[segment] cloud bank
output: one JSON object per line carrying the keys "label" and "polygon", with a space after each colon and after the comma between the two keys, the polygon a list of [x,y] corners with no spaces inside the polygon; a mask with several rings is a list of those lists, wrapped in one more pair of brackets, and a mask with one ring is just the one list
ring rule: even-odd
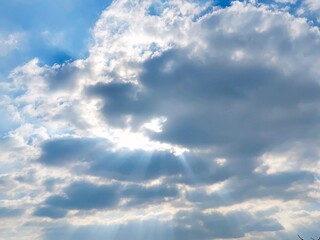
{"label": "cloud bank", "polygon": [[[313,1],[215,1],[141,1],[117,0],[105,9],[93,27],[88,57],[45,65],[35,58],[12,69],[0,86],[1,96],[0,159],[2,167],[0,171],[0,237],[7,239],[80,239],[184,239],[294,239],[297,233],[317,236],[319,221],[319,148],[320,96],[319,77],[320,35],[317,19],[317,3]],[[0,40],[11,47],[0,49],[0,58],[16,47],[12,37],[4,40]]]}

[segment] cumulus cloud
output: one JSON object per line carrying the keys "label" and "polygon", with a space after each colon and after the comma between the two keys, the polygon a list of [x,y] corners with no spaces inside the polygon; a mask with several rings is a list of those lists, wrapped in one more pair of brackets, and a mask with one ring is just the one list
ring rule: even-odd
{"label": "cumulus cloud", "polygon": [[[240,6],[236,5],[228,10],[214,14],[201,22],[201,28],[205,36],[201,39],[205,47],[194,53],[194,48],[202,48],[197,46],[168,51],[144,63],[143,71],[139,77],[139,84],[121,83],[97,84],[88,91],[104,98],[103,112],[110,123],[120,124],[127,116],[131,116],[131,122],[139,124],[153,117],[167,117],[162,132],[153,137],[161,140],[188,146],[209,145],[219,146],[230,145],[239,150],[249,151],[255,154],[265,150],[268,146],[308,137],[308,130],[312,135],[317,128],[318,111],[315,103],[318,101],[318,85],[314,75],[309,75],[315,68],[316,59],[312,62],[310,56],[303,58],[303,53],[318,50],[317,33],[306,35],[301,31],[307,31],[308,26],[286,16],[276,15],[267,11],[247,6],[242,14],[232,15]],[[296,48],[301,42],[309,42],[305,48]],[[277,38],[272,37],[281,32],[288,32]],[[310,123],[307,129],[303,127],[306,122]],[[292,29],[295,25],[299,32]],[[223,26],[228,25],[228,32]],[[306,68],[295,68],[302,65]],[[246,22],[241,18],[250,19]],[[296,49],[295,53],[289,50]],[[302,136],[299,130],[303,131]]]}
{"label": "cumulus cloud", "polygon": [[[303,226],[310,226],[311,231],[318,224],[319,208],[313,203],[319,200],[319,161],[318,136],[320,115],[318,107],[320,100],[319,74],[320,36],[318,27],[310,22],[311,18],[298,18],[297,6],[314,11],[316,2],[274,1],[269,4],[262,1],[244,3],[235,1],[230,4],[214,3],[207,1],[141,1],[119,0],[113,2],[101,15],[92,32],[92,40],[87,58],[44,66],[36,58],[14,69],[0,86],[1,125],[0,129],[1,139],[0,161],[6,167],[0,170],[1,207],[0,214],[2,219],[11,219],[8,223],[36,230],[44,235],[25,235],[34,239],[162,239],[215,239],[228,238],[251,239],[289,239],[297,229],[304,233]],[[5,224],[0,230],[8,228]]]}

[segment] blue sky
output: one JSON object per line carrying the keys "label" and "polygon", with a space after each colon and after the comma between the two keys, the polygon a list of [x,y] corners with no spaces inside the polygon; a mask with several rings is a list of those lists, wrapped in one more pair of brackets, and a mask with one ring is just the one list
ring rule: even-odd
{"label": "blue sky", "polygon": [[43,64],[63,63],[65,60],[81,58],[87,56],[87,50],[90,39],[90,30],[94,25],[101,13],[112,1],[97,0],[89,1],[85,0],[81,1],[44,1],[34,0],[28,1],[15,0],[11,1],[1,1],[0,6],[0,23],[1,35],[5,36],[18,32],[21,36],[21,45],[10,54],[3,58],[3,63],[1,68],[1,72],[7,72],[14,67],[35,57],[39,58]]}
{"label": "blue sky", "polygon": [[320,192],[319,157],[320,105],[320,39],[319,20],[320,4],[318,0],[218,1],[186,0],[120,0],[44,1],[0,0],[0,235],[0,239],[15,240],[98,240],[102,239],[123,240],[211,240],[215,239],[260,240],[297,239],[297,233],[306,238],[319,236]]}

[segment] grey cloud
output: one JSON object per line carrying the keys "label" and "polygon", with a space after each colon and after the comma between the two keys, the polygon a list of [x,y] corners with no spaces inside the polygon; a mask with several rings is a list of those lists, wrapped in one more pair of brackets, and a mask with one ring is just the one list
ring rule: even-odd
{"label": "grey cloud", "polygon": [[277,220],[273,218],[265,219],[259,220],[261,219],[256,218],[256,220],[252,223],[244,227],[245,231],[250,232],[272,232],[277,231],[284,230],[284,228]]}
{"label": "grey cloud", "polygon": [[[318,84],[312,81],[305,81],[297,76],[286,76],[279,69],[256,64],[248,65],[244,63],[223,61],[218,59],[209,60],[204,64],[195,59],[188,58],[188,52],[182,51],[171,51],[158,58],[148,61],[145,65],[145,71],[140,77],[142,88],[138,94],[125,84],[111,83],[104,86],[98,85],[93,88],[95,92],[102,92],[106,103],[103,110],[107,118],[123,118],[127,116],[133,116],[133,122],[137,121],[138,126],[156,116],[164,116],[168,118],[161,133],[156,133],[151,136],[155,139],[191,147],[198,146],[217,146],[227,151],[233,151],[237,154],[255,155],[267,150],[284,142],[316,137],[315,133],[319,128],[319,112],[316,104],[320,99],[320,88]],[[116,93],[110,94],[105,89],[115,87],[122,88],[120,96]],[[165,65],[170,64],[170,60],[174,62],[171,72],[163,71]],[[120,102],[118,99],[123,95],[131,95],[134,101],[123,98]]]}
{"label": "grey cloud", "polygon": [[148,108],[148,102],[145,102],[143,106],[140,106],[138,99],[136,99],[138,92],[134,85],[127,83],[119,83],[107,84],[99,83],[93,87],[89,87],[86,92],[90,96],[101,96],[106,97],[104,106],[103,107],[103,112],[106,114],[108,122],[112,123],[115,126],[125,126],[127,116],[133,108],[136,114],[142,113],[141,114],[145,111],[144,109]]}
{"label": "grey cloud", "polygon": [[86,163],[86,167],[82,172],[92,175],[100,176],[105,178],[126,181],[140,182],[140,181],[156,179],[162,177],[167,177],[170,182],[176,182],[192,184],[197,184],[217,182],[224,180],[231,176],[234,172],[231,166],[227,165],[222,167],[204,157],[188,154],[182,156],[178,156],[166,151],[159,151],[149,152],[141,150],[136,150],[132,151],[124,149],[115,151],[111,150],[109,142],[102,139],[72,138],[64,138],[47,141],[41,145],[42,153],[37,161],[45,165],[52,166],[66,166],[73,163],[82,162]]}
{"label": "grey cloud", "polygon": [[43,182],[43,183],[47,191],[51,192],[54,191],[56,184],[59,183],[63,182],[63,179],[55,178],[49,178],[47,179]]}
{"label": "grey cloud", "polygon": [[[216,212],[208,214],[204,214],[198,211],[181,211],[176,214],[172,221],[162,221],[154,219],[139,221],[130,221],[124,224],[112,224],[107,226],[99,225],[90,225],[78,227],[67,225],[48,229],[45,233],[45,240],[55,239],[58,237],[62,240],[71,240],[80,238],[84,240],[93,238],[97,240],[104,239],[108,239],[123,240],[127,239],[138,240],[142,239],[169,240],[195,240],[193,239],[205,240],[221,238],[239,238],[250,232],[255,231],[261,232],[276,231],[284,229],[275,219],[267,217],[256,219],[256,216],[242,211],[232,212],[224,215],[220,213]],[[257,226],[256,230],[253,229]]]}
{"label": "grey cloud", "polygon": [[176,226],[178,235],[178,239],[193,239],[200,235],[200,239],[230,238],[238,238],[242,237],[247,233],[254,231],[268,232],[269,231],[278,231],[284,229],[281,225],[277,220],[270,218],[258,218],[254,215],[241,211],[230,212],[230,213],[224,215],[218,212],[214,212],[209,214],[204,214],[200,212],[196,211],[190,212],[183,211],[178,213],[175,217],[175,222],[179,223]]}
{"label": "grey cloud", "polygon": [[58,208],[67,209],[78,209],[82,210],[97,209],[108,208],[113,207],[117,205],[119,201],[119,191],[117,185],[96,185],[91,183],[85,182],[76,182],[73,183],[65,189],[64,195],[54,195],[47,198],[44,203],[46,205]]}
{"label": "grey cloud", "polygon": [[[213,162],[191,155],[186,154],[185,156],[176,156],[168,152],[153,152],[149,153],[144,151],[136,150],[138,151],[119,151],[116,153],[107,153],[105,160],[99,160],[92,162],[89,171],[92,174],[104,177],[109,177],[125,181],[141,181],[155,179],[162,177],[166,177],[171,181],[192,184],[211,182],[217,182],[227,178],[233,173],[227,168],[218,168]],[[225,174],[221,176],[221,172]]]}
{"label": "grey cloud", "polygon": [[33,213],[33,216],[42,217],[46,217],[56,219],[65,217],[67,215],[67,211],[63,209],[60,209],[52,207],[37,207]]}
{"label": "grey cloud", "polygon": [[36,160],[43,164],[51,166],[58,166],[65,165],[69,163],[73,163],[78,161],[82,161],[86,159],[95,154],[96,151],[101,149],[100,143],[97,139],[82,138],[63,138],[47,141],[42,143],[41,148],[42,152],[40,158]]}
{"label": "grey cloud", "polygon": [[195,190],[188,193],[187,198],[189,201],[194,202],[207,207],[231,205],[253,199],[281,199],[286,201],[296,199],[307,201],[315,201],[312,198],[307,196],[308,189],[307,187],[301,188],[295,188],[293,187],[299,184],[307,186],[315,182],[315,176],[309,172],[302,172],[286,172],[267,175],[261,174],[253,174],[247,177],[236,177],[229,180],[222,190],[209,194]]}
{"label": "grey cloud", "polygon": [[[299,62],[291,49],[300,44],[298,40],[292,41],[283,31],[288,31],[287,26],[281,24],[261,34],[245,28],[245,34],[236,30],[230,34],[211,33],[209,29],[205,40],[209,45],[208,52],[202,52],[200,57],[191,54],[192,49],[174,49],[145,62],[139,80],[139,85],[117,82],[92,86],[88,90],[89,95],[95,95],[104,100],[102,112],[109,123],[121,127],[122,121],[113,121],[131,116],[131,127],[138,129],[144,123],[155,117],[165,116],[167,120],[163,126],[162,132],[158,133],[145,132],[153,139],[180,145],[193,149],[210,148],[214,153],[206,159],[218,156],[228,158],[228,165],[223,167],[213,166],[211,170],[197,171],[192,164],[189,164],[191,172],[183,175],[179,170],[170,175],[160,171],[157,173],[167,176],[166,182],[176,181],[190,184],[197,181],[208,184],[233,178],[220,192],[210,195],[200,191],[194,191],[187,196],[190,201],[204,207],[231,205],[251,199],[281,199],[286,201],[293,199],[312,201],[308,196],[308,186],[314,182],[313,173],[304,172],[284,173],[268,176],[253,173],[259,163],[257,160],[259,156],[282,146],[290,146],[297,142],[317,142],[320,124],[320,113],[318,107],[320,103],[320,87],[311,74],[306,72],[311,67]],[[285,69],[280,65],[275,65],[267,62],[263,55],[275,49],[284,58],[297,67],[292,70]],[[242,49],[254,59],[234,61],[229,56],[238,49]],[[103,173],[110,162],[97,162],[92,165],[92,172],[96,171],[100,176],[107,175]],[[203,23],[203,27],[212,29],[214,24],[211,19]],[[316,47],[313,34],[305,41]],[[295,184],[300,182],[305,187],[294,189]],[[209,170],[213,164],[208,161],[204,163]],[[216,56],[210,53],[210,48],[217,52]],[[280,46],[288,44],[284,49]],[[222,48],[216,51],[216,46]],[[220,51],[226,55],[219,55]],[[196,174],[192,177],[192,170]],[[317,161],[316,157],[311,161]]]}
{"label": "grey cloud", "polygon": [[54,65],[54,67],[49,69],[46,73],[45,77],[48,81],[48,85],[50,89],[50,90],[54,91],[59,90],[66,90],[66,89],[70,90],[74,89],[77,84],[77,80],[81,74],[81,70],[71,62],[68,62],[61,65]]}
{"label": "grey cloud", "polygon": [[147,203],[152,203],[160,201],[164,201],[164,199],[171,199],[176,198],[179,196],[179,192],[177,188],[172,186],[169,186],[161,184],[162,185],[158,185],[147,187],[146,187],[139,185],[133,185],[126,187],[125,188],[122,192],[122,196],[130,199],[127,205],[129,207],[137,205],[143,205]]}
{"label": "grey cloud", "polygon": [[166,239],[169,240],[173,240],[171,230],[166,223],[161,222],[156,220],[152,220],[148,221],[141,221],[129,222],[124,224],[110,225],[96,225],[74,226],[67,224],[55,226],[45,229],[44,236],[44,240],[53,240],[57,239],[64,240],[92,240],[90,239],[99,240],[111,239],[116,240],[129,240],[127,239],[138,240],[145,239],[162,240]]}
{"label": "grey cloud", "polygon": [[109,177],[126,181],[145,180],[157,178],[163,176],[168,176],[176,174],[179,172],[183,171],[182,166],[178,159],[173,154],[166,152],[158,152],[150,153],[143,151],[119,151],[115,153],[107,152],[105,154],[105,161],[93,161],[89,171],[94,174],[101,176]]}
{"label": "grey cloud", "polygon": [[301,214],[304,215],[302,220],[300,224],[294,224],[294,228],[292,231],[286,232],[278,232],[275,234],[276,238],[274,239],[282,239],[286,240],[297,239],[297,233],[305,239],[311,239],[312,237],[317,240],[320,236],[319,235],[319,230],[320,220],[316,219],[310,221],[310,216],[307,212],[307,214]]}
{"label": "grey cloud", "polygon": [[[99,185],[84,181],[82,182],[76,182],[71,184],[63,190],[63,193],[58,195],[53,195],[49,197],[43,202],[43,206],[37,207],[34,212],[34,216],[56,218],[61,218],[66,216],[68,210],[76,209],[77,210],[89,210],[110,209],[115,208],[122,209],[130,207],[152,204],[171,200],[179,197],[179,191],[175,186],[162,184],[160,185],[144,186],[136,184],[123,185],[119,184]],[[124,205],[120,205],[120,201],[125,198],[128,202]]]}
{"label": "grey cloud", "polygon": [[13,217],[12,218],[20,216],[24,213],[25,210],[21,208],[14,208],[4,207],[0,207],[0,218],[9,218]]}
{"label": "grey cloud", "polygon": [[[87,167],[81,170],[83,174],[89,174],[109,179],[113,179],[130,183],[134,182],[139,183],[145,181],[162,178],[164,185],[160,188],[144,188],[140,185],[131,185],[120,193],[119,186],[114,189],[119,198],[132,193],[135,197],[129,200],[128,205],[141,205],[156,201],[162,201],[165,197],[178,198],[179,196],[174,184],[181,183],[192,186],[198,184],[203,185],[210,184],[227,180],[227,184],[220,192],[209,195],[201,191],[190,191],[187,196],[188,201],[205,206],[211,206],[230,205],[250,199],[263,198],[273,198],[286,200],[297,199],[312,200],[302,196],[307,194],[308,188],[292,190],[294,184],[308,185],[314,183],[315,179],[312,172],[286,172],[268,175],[263,173],[250,173],[248,165],[249,161],[244,165],[240,160],[238,165],[228,159],[224,166],[220,166],[212,160],[213,154],[198,156],[187,154],[176,156],[168,152],[147,152],[140,150],[130,151],[125,149],[114,152],[104,147],[109,145],[102,139],[74,139],[70,138],[53,140],[43,144],[43,154],[39,157],[39,162],[50,165],[63,166],[79,161],[83,161]],[[69,208],[73,207],[81,209],[80,203],[76,202],[77,197],[71,196],[66,198],[61,196],[53,196],[47,199],[47,204],[58,207]],[[72,193],[86,195],[86,190],[79,186]],[[65,195],[70,196],[73,185],[68,189]],[[91,207],[89,206],[83,208],[100,208],[93,202]]]}
{"label": "grey cloud", "polygon": [[15,177],[15,180],[22,183],[30,183],[34,182],[36,178],[35,177],[36,171],[35,169],[31,169],[26,172],[22,173]]}
{"label": "grey cloud", "polygon": [[[230,170],[223,169],[226,174],[221,174],[220,181],[230,177],[230,171],[242,175],[249,175],[257,166],[257,157],[282,145],[289,145],[299,141],[317,141],[319,128],[320,116],[318,106],[320,102],[320,86],[312,80],[306,80],[297,75],[286,75],[277,67],[265,66],[259,62],[249,64],[218,59],[209,59],[204,63],[188,57],[188,52],[184,50],[173,50],[145,63],[145,71],[140,77],[142,89],[133,90],[127,87],[127,84],[115,83],[106,84],[106,88],[117,85],[117,89],[124,84],[124,91],[129,91],[122,96],[132,94],[133,101],[127,104],[117,100],[119,96],[115,97],[106,90],[102,97],[106,103],[103,109],[106,118],[119,119],[132,115],[132,123],[137,127],[155,117],[163,116],[167,117],[162,133],[147,133],[153,139],[180,145],[191,148],[215,148],[215,153],[230,160]],[[175,62],[169,72],[163,70],[170,61]],[[110,111],[105,109],[116,109],[119,104],[126,104],[125,108],[119,107],[117,112]],[[103,91],[104,87],[99,86],[93,91]]]}
{"label": "grey cloud", "polygon": [[[308,31],[308,25],[299,26],[307,32],[293,39],[291,25],[298,24],[292,19],[248,7],[245,13],[240,10],[238,15],[228,10],[205,17],[199,24],[199,38],[206,45],[205,49],[196,50],[197,44],[184,48],[172,49],[155,58],[148,60],[143,64],[142,72],[138,77],[139,85],[115,81],[107,84],[101,83],[87,89],[89,96],[96,95],[105,101],[101,110],[108,122],[116,126],[123,126],[125,117],[131,116],[131,127],[138,129],[141,124],[155,117],[163,116],[167,118],[161,133],[147,133],[154,139],[194,148],[204,147],[217,149],[223,155],[233,158],[234,163],[239,169],[251,171],[255,168],[254,158],[280,145],[297,141],[314,140],[318,139],[319,123],[320,116],[318,107],[320,100],[320,87],[313,72],[319,47],[316,34]],[[234,61],[231,56],[241,50],[245,58]],[[279,63],[272,63],[270,55],[274,54]],[[268,20],[272,23],[266,27],[264,23]]]}

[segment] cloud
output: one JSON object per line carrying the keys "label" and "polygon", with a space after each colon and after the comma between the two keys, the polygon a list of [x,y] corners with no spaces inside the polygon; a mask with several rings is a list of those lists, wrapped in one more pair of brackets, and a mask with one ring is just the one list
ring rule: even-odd
{"label": "cloud", "polygon": [[272,231],[278,231],[284,229],[276,220],[271,218],[261,219],[257,220],[256,217],[245,212],[237,211],[226,214],[222,214],[217,212],[206,214],[194,211],[196,212],[180,212],[175,216],[175,220],[178,224],[176,227],[176,233],[177,239],[193,239],[198,236],[202,239],[229,238],[237,238],[244,237],[246,233],[253,231],[261,232]]}
{"label": "cloud", "polygon": [[82,210],[95,209],[108,208],[116,206],[119,200],[119,194],[117,185],[100,185],[91,184],[87,182],[77,182],[70,185],[65,191],[66,196],[58,195],[53,195],[46,199],[44,203],[49,206],[53,206],[58,208],[67,209],[84,209]]}
{"label": "cloud", "polygon": [[155,219],[140,221],[130,221],[125,224],[113,224],[108,226],[102,225],[74,226],[57,226],[46,231],[45,235],[45,239],[50,240],[57,236],[61,239],[65,239],[72,240],[80,237],[85,240],[93,236],[97,239],[111,238],[117,240],[122,240],[130,238],[137,239],[147,239],[151,237],[154,239],[185,240],[197,238],[205,240],[209,239],[222,238],[222,239],[243,237],[247,233],[254,231],[260,232],[277,231],[284,229],[277,220],[270,218],[256,220],[254,216],[241,211],[225,214],[216,213],[216,212],[206,214],[196,211],[182,211],[177,213],[172,221],[162,222]]}
{"label": "cloud", "polygon": [[55,219],[62,218],[66,216],[67,212],[66,210],[54,208],[52,207],[39,207],[38,209],[37,207],[33,214],[33,216],[42,217],[47,217]]}
{"label": "cloud", "polygon": [[44,240],[52,240],[58,238],[62,240],[75,240],[80,238],[84,240],[89,240],[94,236],[95,240],[112,239],[118,240],[133,239],[144,239],[151,238],[157,240],[168,239],[172,239],[170,232],[170,228],[164,223],[162,223],[156,220],[151,221],[140,221],[132,222],[125,224],[113,225],[109,226],[103,225],[92,225],[80,226],[62,225],[54,226],[45,230],[44,236]]}
{"label": "cloud", "polygon": [[20,216],[24,213],[25,210],[23,209],[17,208],[1,207],[0,208],[0,218],[14,218]]}
{"label": "cloud", "polygon": [[320,9],[320,5],[318,1],[312,0],[305,0],[305,4],[309,7],[310,10],[315,11]]}
{"label": "cloud", "polygon": [[41,149],[42,149],[42,153],[38,161],[44,164],[49,165],[57,166],[79,161],[84,160],[89,160],[92,155],[95,155],[96,151],[101,149],[104,145],[99,146],[99,142],[93,139],[75,138],[64,138],[43,142]]}
{"label": "cloud", "polygon": [[[128,185],[124,185],[116,183],[107,185],[105,184],[99,185],[85,181],[79,182],[79,181],[71,184],[63,189],[63,194],[54,194],[45,199],[41,206],[37,207],[32,215],[40,217],[61,218],[66,216],[68,210],[100,210],[104,209],[108,210],[126,208],[132,208],[132,207],[158,203],[159,202],[171,200],[179,196],[179,191],[175,186],[163,185],[158,185],[146,186],[134,184]],[[120,202],[125,199],[125,202]]]}
{"label": "cloud", "polygon": [[[299,171],[301,172],[287,172],[267,175],[259,174],[254,174],[250,176],[230,179],[223,188],[210,194],[200,191],[194,190],[187,194],[187,199],[192,202],[196,202],[200,205],[204,204],[204,206],[209,207],[224,206],[231,205],[247,201],[251,199],[282,199],[285,201],[296,199],[303,199],[306,201],[312,202],[316,199],[308,196],[309,189],[306,186],[311,185],[315,180],[313,173]],[[298,187],[300,186],[304,186],[306,187]]]}
{"label": "cloud", "polygon": [[0,42],[1,46],[0,51],[0,57],[6,56],[8,54],[12,51],[17,49],[18,48],[19,40],[19,34],[15,33],[17,34],[11,34],[8,36],[4,38],[4,37],[0,35]]}
{"label": "cloud", "polygon": [[[319,128],[319,29],[310,22],[311,15],[306,19],[298,18],[298,7],[307,9],[307,3],[273,3],[254,2],[248,3],[224,1],[142,1],[121,0],[113,2],[101,15],[92,31],[92,40],[87,58],[64,62],[63,56],[51,66],[43,65],[41,59],[33,59],[14,69],[0,86],[1,140],[0,160],[3,167],[0,171],[1,202],[15,207],[2,209],[5,225],[0,226],[0,233],[14,225],[23,239],[171,239],[197,239],[204,240],[224,238],[255,239],[291,239],[296,228],[305,234],[307,230],[315,231],[318,221],[319,184],[318,176],[319,162],[318,134]],[[49,30],[40,33],[55,46],[59,46],[67,35]],[[9,219],[10,213],[22,209],[21,215],[14,213]]]}
{"label": "cloud", "polygon": [[[159,57],[144,62],[143,72],[139,77],[139,85],[124,83],[97,84],[91,88],[90,92],[99,96],[105,101],[102,110],[110,124],[118,125],[123,122],[127,116],[131,116],[131,122],[139,126],[150,119],[163,116],[167,118],[162,131],[153,135],[155,139],[191,147],[206,145],[213,145],[219,147],[231,146],[239,154],[256,155],[284,142],[317,137],[312,133],[316,133],[319,115],[315,103],[319,101],[319,87],[314,78],[305,72],[313,66],[308,66],[301,72],[293,66],[305,65],[303,58],[298,61],[294,59],[304,51],[311,51],[318,48],[316,40],[312,34],[299,36],[293,41],[290,35],[290,23],[295,24],[302,28],[308,28],[308,25],[297,24],[292,20],[283,19],[283,24],[263,29],[264,18],[271,17],[271,13],[246,6],[246,15],[239,14],[233,21],[239,23],[244,18],[250,18],[250,23],[255,22],[254,26],[248,26],[244,23],[239,26],[226,22],[227,15],[234,19],[233,10],[239,10],[240,6],[236,5],[222,14],[217,13],[203,20],[201,27],[203,34],[208,34],[202,39],[207,47],[198,52],[192,53],[194,46],[166,52]],[[309,42],[309,46],[297,53],[293,53],[290,49],[296,49],[300,41]],[[268,54],[270,48],[280,50],[274,55],[275,63],[270,62]],[[288,32],[288,36],[281,34],[279,38],[272,38],[278,32]],[[223,27],[227,24],[231,25],[231,33],[227,33]],[[214,45],[220,47],[211,57],[209,49],[215,49]],[[244,59],[238,60],[232,59],[242,52]],[[286,59],[287,63],[277,63],[282,59]],[[275,16],[274,22],[278,20],[282,16]],[[303,127],[308,122],[308,130]],[[211,29],[217,29],[209,32],[209,25]]]}
{"label": "cloud", "polygon": [[120,149],[114,151],[110,142],[102,139],[92,138],[61,138],[43,142],[41,149],[41,154],[37,161],[48,166],[62,167],[82,163],[83,167],[75,167],[75,172],[80,172],[109,179],[113,179],[122,181],[137,182],[152,180],[164,177],[168,178],[168,182],[195,184],[212,183],[222,181],[233,175],[234,171],[231,166],[227,164],[223,166],[214,161],[208,160],[204,157],[191,154],[175,155],[168,151],[153,151]]}
{"label": "cloud", "polygon": [[157,185],[149,187],[145,187],[140,185],[132,185],[127,187],[122,191],[122,195],[127,198],[130,198],[129,203],[128,201],[127,206],[131,207],[137,205],[142,205],[155,202],[157,201],[161,201],[178,197],[179,193],[178,189],[172,186],[161,185]]}

